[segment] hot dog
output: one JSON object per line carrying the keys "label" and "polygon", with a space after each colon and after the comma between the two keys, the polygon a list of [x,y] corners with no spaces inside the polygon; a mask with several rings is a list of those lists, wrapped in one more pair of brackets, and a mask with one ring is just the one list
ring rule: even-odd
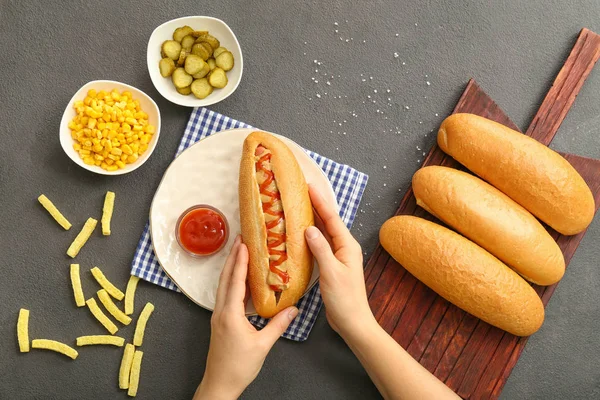
{"label": "hot dog", "polygon": [[595,211],[594,198],[587,184],[570,163],[559,154],[535,140],[498,123],[476,115],[459,113],[451,115],[442,122],[438,133],[437,142],[441,149],[470,170],[497,188],[558,232],[567,235],[574,235],[585,230],[593,218]]}
{"label": "hot dog", "polygon": [[314,217],[305,178],[291,150],[282,141],[267,133],[258,131],[250,134],[244,142],[240,167],[239,187],[240,219],[243,242],[247,245],[249,253],[248,280],[253,303],[259,315],[266,318],[272,317],[280,311],[296,303],[304,293],[309,283],[312,272],[313,259],[304,237],[305,229],[314,224]]}

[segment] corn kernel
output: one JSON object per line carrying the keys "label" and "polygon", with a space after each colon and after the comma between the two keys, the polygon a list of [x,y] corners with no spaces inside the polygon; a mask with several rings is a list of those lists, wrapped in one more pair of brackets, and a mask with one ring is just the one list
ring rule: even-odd
{"label": "corn kernel", "polygon": [[127,91],[120,93],[115,89],[109,92],[90,89],[84,99],[73,102],[73,106],[77,113],[68,123],[71,136],[74,140],[73,148],[87,164],[100,166],[104,169],[116,170],[125,167],[127,163],[132,163],[137,160],[139,155],[146,151],[152,136],[156,128],[148,123],[148,114],[141,109],[139,100],[134,100],[131,92]]}
{"label": "corn kernel", "polygon": [[107,171],[114,171],[118,170],[118,166],[116,165],[110,165],[107,169]]}

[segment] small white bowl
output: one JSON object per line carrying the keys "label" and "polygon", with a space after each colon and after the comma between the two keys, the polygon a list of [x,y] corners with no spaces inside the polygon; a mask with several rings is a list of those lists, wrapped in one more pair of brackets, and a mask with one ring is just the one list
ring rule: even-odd
{"label": "small white bowl", "polygon": [[[70,100],[64,112],[60,126],[60,142],[63,149],[68,156],[78,165],[92,172],[105,175],[120,175],[128,173],[136,169],[146,162],[155,149],[160,134],[161,124],[160,112],[156,103],[144,92],[132,86],[120,82],[107,80],[98,80],[89,82],[80,88]],[[71,131],[68,124],[77,114],[73,106],[74,102],[85,98],[90,88],[99,91],[103,90],[109,92],[116,88],[120,93],[127,90],[131,92],[134,100],[139,100],[141,109],[148,114],[149,124],[153,125],[156,129],[148,145],[148,149],[132,164],[126,164],[125,168],[114,171],[107,171],[98,166],[85,164],[78,153],[74,150],[73,145],[75,142],[71,136]]]}
{"label": "small white bowl", "polygon": [[[226,23],[219,19],[205,16],[188,16],[165,22],[154,30],[149,39],[147,51],[147,65],[152,82],[160,94],[168,100],[179,105],[189,107],[205,107],[219,102],[230,96],[237,88],[241,80],[243,69],[243,58],[239,43],[235,35]],[[186,96],[178,93],[170,77],[163,78],[159,71],[159,62],[161,58],[161,46],[164,41],[171,40],[175,28],[187,25],[196,30],[206,30],[220,41],[222,47],[226,48],[234,55],[234,68],[227,72],[228,82],[227,86],[221,89],[216,89],[204,99],[198,99],[192,94]]]}

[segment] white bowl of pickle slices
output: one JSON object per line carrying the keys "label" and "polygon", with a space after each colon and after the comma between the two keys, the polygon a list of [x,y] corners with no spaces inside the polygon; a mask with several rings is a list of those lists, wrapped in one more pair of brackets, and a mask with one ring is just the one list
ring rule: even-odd
{"label": "white bowl of pickle slices", "polygon": [[237,88],[241,80],[243,69],[243,58],[239,43],[235,35],[226,23],[219,19],[205,16],[188,16],[165,22],[154,30],[149,39],[147,51],[147,65],[152,82],[160,94],[168,100],[176,104],[188,107],[205,107],[219,102],[230,96]]}

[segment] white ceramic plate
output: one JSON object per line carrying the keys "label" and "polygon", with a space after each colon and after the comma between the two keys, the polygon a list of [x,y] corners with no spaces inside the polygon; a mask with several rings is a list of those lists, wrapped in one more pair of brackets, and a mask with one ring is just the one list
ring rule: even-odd
{"label": "white ceramic plate", "polygon": [[[83,168],[95,173],[106,175],[122,175],[133,171],[146,162],[155,149],[160,134],[161,126],[161,120],[159,108],[153,100],[144,92],[132,86],[120,82],[108,80],[97,80],[88,82],[76,92],[69,102],[64,112],[61,120],[59,133],[61,145],[64,151],[75,163]],[[103,90],[109,92],[116,88],[120,92],[127,91],[131,92],[135,100],[139,100],[141,109],[148,114],[149,123],[155,126],[156,130],[152,137],[147,150],[133,164],[127,164],[125,168],[114,171],[107,171],[98,166],[85,164],[79,155],[73,148],[74,141],[71,136],[71,131],[68,126],[69,122],[77,115],[73,105],[75,101],[82,100],[86,97],[87,92],[92,89],[99,91]]]}
{"label": "white ceramic plate", "polygon": [[[238,199],[239,166],[243,142],[254,129],[233,129],[214,134],[188,148],[174,160],[167,170],[155,194],[150,211],[150,231],[156,257],[163,269],[186,296],[199,305],[212,311],[214,307],[219,276],[236,235],[240,233],[240,221]],[[208,204],[219,209],[228,220],[230,231],[228,242],[219,253],[203,258],[194,258],[185,253],[178,244],[175,235],[175,228],[178,217],[188,208],[197,204]],[[306,153],[301,147],[289,139],[279,136],[290,148],[296,157],[308,183],[316,186],[330,204],[337,206],[334,193],[327,178],[320,168]],[[319,273],[316,262],[307,292],[316,283]],[[246,309],[247,316],[256,313],[250,300]]]}
{"label": "white ceramic plate", "polygon": [[[152,82],[161,95],[170,101],[181,106],[194,107],[205,107],[221,101],[230,96],[237,88],[241,80],[243,69],[243,59],[240,45],[235,35],[228,25],[220,19],[204,16],[189,16],[168,21],[156,28],[151,35],[147,47],[147,65]],[[203,99],[199,99],[192,95],[182,95],[177,92],[170,77],[166,78],[161,76],[158,65],[161,58],[161,45],[166,40],[172,40],[174,29],[186,25],[198,30],[206,30],[220,41],[221,46],[226,48],[234,55],[234,68],[227,72],[228,84],[222,89],[215,89],[212,94]]]}

